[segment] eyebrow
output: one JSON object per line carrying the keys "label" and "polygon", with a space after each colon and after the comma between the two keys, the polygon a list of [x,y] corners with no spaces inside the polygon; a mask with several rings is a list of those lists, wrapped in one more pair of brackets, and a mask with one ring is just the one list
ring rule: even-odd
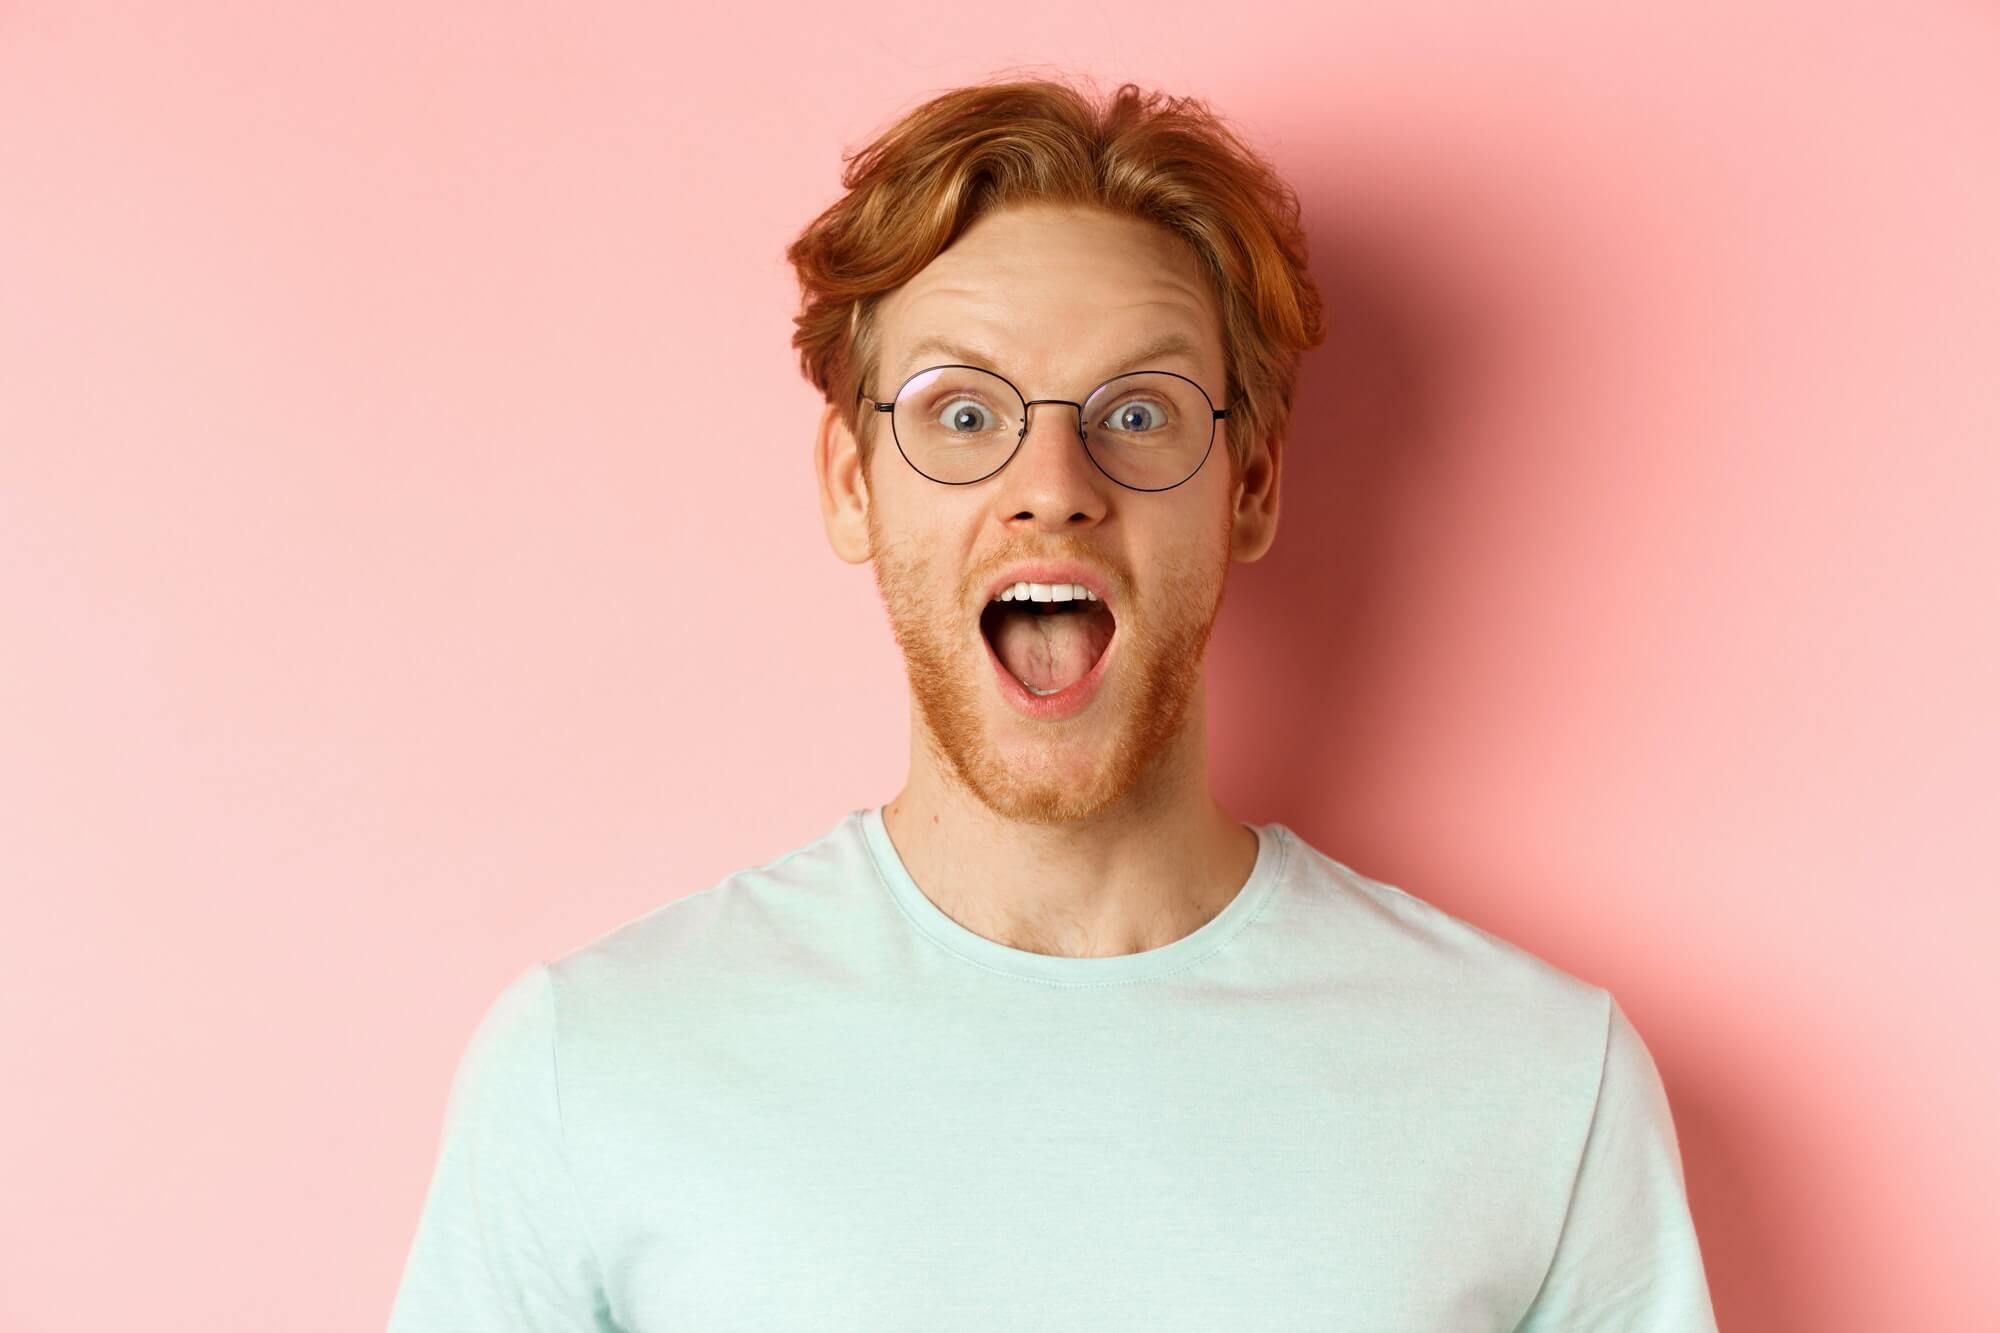
{"label": "eyebrow", "polygon": [[[961,344],[940,336],[930,336],[919,340],[905,355],[900,383],[925,365],[923,358],[933,355],[943,355],[957,362],[997,370],[1000,359],[988,350]],[[1157,361],[1176,356],[1192,359],[1198,357],[1200,349],[1197,343],[1185,333],[1173,332],[1157,336],[1135,347],[1123,361],[1100,378],[1099,382],[1133,371],[1145,368]]]}

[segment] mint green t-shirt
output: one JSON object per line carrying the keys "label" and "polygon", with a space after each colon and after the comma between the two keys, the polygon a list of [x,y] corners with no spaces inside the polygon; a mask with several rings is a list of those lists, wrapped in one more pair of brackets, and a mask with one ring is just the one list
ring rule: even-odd
{"label": "mint green t-shirt", "polygon": [[453,1080],[437,1162],[390,1319],[391,1333],[1045,1330],[1694,1333],[1715,1327],[1668,1104],[1648,1049],[1608,992],[1317,851],[1281,823],[1259,826],[1255,869],[1221,913],[1178,941],[1138,954],[1084,959],[1027,953],[979,936],[948,917],[912,882],[873,807],[785,856],[660,907],[512,980],[483,1017]]}

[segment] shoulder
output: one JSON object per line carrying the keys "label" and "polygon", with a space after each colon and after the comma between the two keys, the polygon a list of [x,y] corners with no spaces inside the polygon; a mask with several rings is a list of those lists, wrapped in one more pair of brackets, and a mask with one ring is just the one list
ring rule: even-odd
{"label": "shoulder", "polygon": [[1288,892],[1280,909],[1282,930],[1315,962],[1329,987],[1427,1044],[1461,1051],[1476,1064],[1512,1061],[1594,1087],[1615,1005],[1609,991],[1561,968],[1524,947],[1469,922],[1402,887],[1369,876],[1311,846],[1293,830],[1282,829],[1289,847]]}
{"label": "shoulder", "polygon": [[855,897],[872,891],[872,868],[856,811],[811,841],[656,906],[574,947],[544,965],[565,1041],[583,1030],[604,1030],[651,1021],[665,1008],[685,1012],[689,1005],[709,1004],[833,936],[854,914]]}

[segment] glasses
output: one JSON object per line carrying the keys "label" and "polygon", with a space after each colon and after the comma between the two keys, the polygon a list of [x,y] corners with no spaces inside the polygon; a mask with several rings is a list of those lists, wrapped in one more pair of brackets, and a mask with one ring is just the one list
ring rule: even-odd
{"label": "glasses", "polygon": [[1117,376],[1094,389],[1082,403],[1056,399],[1027,400],[1010,381],[989,370],[967,365],[939,365],[915,372],[901,385],[890,403],[859,396],[878,412],[890,414],[893,438],[906,462],[924,477],[944,485],[970,485],[994,475],[1011,461],[1028,431],[1028,408],[1041,403],[1077,408],[1079,436],[1088,456],[1102,473],[1121,486],[1138,491],[1168,491],[1198,473],[1212,447],[1216,421],[1229,417],[1231,408],[1217,408],[1197,382],[1172,372],[1142,371]]}

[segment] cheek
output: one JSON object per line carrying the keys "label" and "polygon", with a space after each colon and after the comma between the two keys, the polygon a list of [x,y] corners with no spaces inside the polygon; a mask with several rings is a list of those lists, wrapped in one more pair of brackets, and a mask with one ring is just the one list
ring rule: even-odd
{"label": "cheek", "polygon": [[1203,498],[1214,502],[1191,517],[1191,521],[1178,527],[1157,549],[1156,582],[1178,588],[1183,594],[1205,604],[1226,572],[1229,561],[1234,514],[1223,495]]}
{"label": "cheek", "polygon": [[972,537],[979,531],[980,513],[963,513],[950,502],[958,496],[936,494],[950,489],[927,482],[911,473],[910,479],[926,490],[914,491],[901,479],[887,480],[875,493],[867,517],[872,549],[879,559],[886,556],[902,568],[927,571],[926,576],[950,589],[965,576]]}
{"label": "cheek", "polygon": [[891,522],[870,526],[877,581],[890,608],[907,619],[943,627],[957,612],[961,600],[961,585],[965,572],[955,556],[950,534],[929,526],[919,530],[904,530]]}

